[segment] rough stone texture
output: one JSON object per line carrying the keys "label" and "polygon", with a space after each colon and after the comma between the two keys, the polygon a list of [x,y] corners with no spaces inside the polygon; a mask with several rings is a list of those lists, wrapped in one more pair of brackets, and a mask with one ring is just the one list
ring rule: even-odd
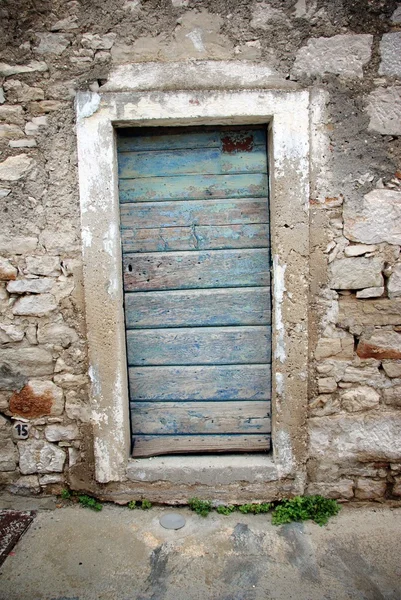
{"label": "rough stone texture", "polygon": [[357,244],[353,245],[349,245],[344,249],[344,253],[346,257],[354,257],[363,255],[367,253],[375,252],[377,250],[377,246],[375,245]]}
{"label": "rough stone texture", "polygon": [[17,276],[18,272],[16,268],[6,259],[0,257],[0,280],[2,281],[6,281],[15,280]]}
{"label": "rough stone texture", "polygon": [[367,300],[362,302],[349,300],[345,298],[341,298],[339,304],[339,308],[338,323],[344,327],[350,328],[366,325],[371,325],[373,322],[376,326],[401,325],[401,299],[395,299],[391,300],[387,299]]}
{"label": "rough stone texture", "polygon": [[383,242],[387,242],[390,244],[401,244],[401,192],[388,189],[378,189],[370,192],[363,197],[363,202],[357,207],[350,203],[345,203],[344,208],[344,234],[349,240],[371,244],[375,244]]}
{"label": "rough stone texture", "polygon": [[383,286],[383,275],[382,277],[383,261],[379,258],[358,258],[347,258],[334,261],[331,265],[331,270],[330,285],[331,289],[346,290],[355,290],[370,287],[378,287]]}
{"label": "rough stone texture", "polygon": [[372,287],[366,288],[362,290],[358,290],[356,293],[356,298],[361,299],[380,297],[384,295],[384,290],[385,292],[384,286],[380,286],[382,287]]}
{"label": "rough stone texture", "polygon": [[401,54],[401,32],[393,32],[391,33],[384,34],[380,43],[380,48],[381,62],[379,68],[379,74],[390,76],[401,77],[401,66],[399,58]]}
{"label": "rough stone texture", "polygon": [[13,342],[17,342],[21,341],[24,337],[24,330],[14,325],[10,325],[0,324],[0,342],[4,343]]}
{"label": "rough stone texture", "polygon": [[390,276],[388,282],[388,294],[389,298],[393,298],[401,296],[401,264],[396,264],[393,268]]}
{"label": "rough stone texture", "polygon": [[44,256],[36,256],[30,257],[29,255],[26,259],[26,272],[31,274],[47,276],[54,276],[60,274],[60,258],[57,256],[46,255]]}
{"label": "rough stone texture", "polygon": [[345,338],[336,338],[332,339],[328,338],[321,338],[319,341],[314,353],[316,360],[321,360],[329,357],[346,358],[350,358],[352,359],[354,351],[354,341],[352,337]]}
{"label": "rough stone texture", "polygon": [[9,409],[12,414],[21,416],[25,418],[35,418],[47,415],[58,416],[63,413],[64,405],[64,398],[63,391],[51,381],[31,380],[19,391],[14,393],[11,397],[9,405]]}
{"label": "rough stone texture", "polygon": [[56,323],[40,326],[38,329],[38,342],[41,344],[52,344],[59,345],[66,348],[67,347],[78,340],[78,336],[75,330],[62,323]]}
{"label": "rough stone texture", "polygon": [[339,415],[309,419],[309,430],[310,456],[319,460],[340,464],[349,460],[354,460],[360,462],[400,461],[401,457],[401,412],[386,412],[371,411],[350,415]]}
{"label": "rough stone texture", "polygon": [[38,316],[43,316],[51,312],[57,308],[57,303],[55,297],[51,294],[37,294],[39,295],[25,296],[17,299],[13,306],[13,315]]}
{"label": "rough stone texture", "polygon": [[[48,375],[53,373],[53,359],[51,353],[44,349],[36,347],[27,347],[25,348],[14,348],[0,349],[0,365],[9,369],[10,374],[14,375],[18,378],[21,373],[27,376],[41,376]],[[12,387],[8,388],[3,387],[0,389],[16,389]]]}
{"label": "rough stone texture", "polygon": [[351,499],[354,495],[354,484],[353,480],[347,479],[343,479],[339,481],[334,483],[319,483],[313,482],[309,483],[306,490],[308,495],[321,495],[324,497],[334,499],[343,499],[347,500]]}
{"label": "rough stone texture", "polygon": [[7,159],[0,163],[0,180],[7,181],[16,181],[22,178],[30,171],[34,164],[34,160],[25,154],[22,154],[14,156],[8,157]]}
{"label": "rough stone texture", "polygon": [[17,462],[18,456],[16,450],[16,448],[11,439],[11,424],[0,414],[0,472],[5,472],[14,471],[17,467]]}
{"label": "rough stone texture", "polygon": [[52,442],[56,442],[64,440],[73,440],[79,438],[79,431],[77,425],[48,425],[45,430],[45,436],[48,441]]}
{"label": "rough stone texture", "polygon": [[52,54],[59,55],[63,53],[65,49],[69,46],[70,42],[67,36],[62,34],[52,33],[42,33],[37,35],[40,39],[39,45],[36,49],[36,53],[45,55]]}
{"label": "rough stone texture", "polygon": [[387,135],[401,135],[401,86],[393,86],[386,88],[381,87],[369,94],[366,110],[370,118],[369,129]]}
{"label": "rough stone texture", "polygon": [[6,77],[17,74],[30,73],[38,72],[42,73],[48,70],[48,66],[45,62],[41,61],[36,61],[34,60],[25,65],[10,65],[6,63],[0,63],[0,75]]}
{"label": "rough stone texture", "polygon": [[18,280],[9,282],[7,286],[7,291],[11,294],[26,294],[24,293],[42,294],[48,292],[52,289],[53,285],[52,281],[48,279],[26,279],[22,280]]}
{"label": "rough stone texture", "polygon": [[387,376],[393,378],[401,378],[401,361],[394,360],[388,361],[383,360],[382,364],[383,368],[386,373]]}
{"label": "rough stone texture", "polygon": [[323,75],[326,73],[332,73],[340,75],[347,78],[363,78],[363,67],[370,61],[373,36],[369,35],[337,35],[330,38],[322,37],[309,40],[306,46],[302,47],[297,53],[295,63],[292,71],[293,77],[300,77],[303,75]]}
{"label": "rough stone texture", "polygon": [[363,336],[360,340],[357,347],[357,353],[360,358],[374,358],[379,360],[384,359],[401,359],[401,334],[393,331],[384,330],[382,331],[376,331],[370,335]]}
{"label": "rough stone texture", "polygon": [[30,440],[17,443],[19,454],[19,463],[21,474],[28,475],[38,473],[57,473],[62,472],[66,458],[65,452],[60,448],[43,440]]}
{"label": "rough stone texture", "polygon": [[401,385],[384,390],[384,400],[385,404],[390,405],[396,407],[401,407]]}
{"label": "rough stone texture", "polygon": [[336,380],[332,377],[328,377],[324,378],[319,378],[318,383],[319,393],[323,394],[328,393],[330,393],[336,391],[337,387],[337,385]]}
{"label": "rough stone texture", "polygon": [[344,409],[349,412],[355,412],[367,410],[378,407],[380,400],[380,395],[372,388],[365,386],[361,386],[345,392],[341,396],[341,403]]}
{"label": "rough stone texture", "polygon": [[359,500],[375,500],[383,498],[385,496],[387,485],[386,481],[379,480],[375,480],[364,478],[358,478],[356,482],[355,493],[355,497]]}
{"label": "rough stone texture", "polygon": [[38,242],[37,237],[28,237],[12,236],[0,235],[0,253],[7,255],[11,254],[15,255],[23,254],[31,252],[35,250]]}

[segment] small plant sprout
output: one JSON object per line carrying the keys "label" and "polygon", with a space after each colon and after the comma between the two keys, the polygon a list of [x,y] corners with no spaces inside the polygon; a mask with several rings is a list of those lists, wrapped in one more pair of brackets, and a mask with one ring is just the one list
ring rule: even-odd
{"label": "small plant sprout", "polygon": [[250,513],[252,514],[256,514],[267,513],[272,508],[272,504],[270,503],[262,503],[260,504],[245,504],[238,507],[238,509],[241,513],[246,514]]}
{"label": "small plant sprout", "polygon": [[152,503],[148,500],[147,499],[143,499],[141,504],[141,508],[144,510],[150,509],[152,507]]}
{"label": "small plant sprout", "polygon": [[204,501],[199,499],[195,497],[188,500],[188,504],[191,509],[199,515],[203,517],[206,517],[212,509],[212,503],[209,501]]}
{"label": "small plant sprout", "polygon": [[232,505],[219,505],[216,510],[219,514],[227,516],[228,515],[232,513],[236,510],[236,507]]}
{"label": "small plant sprout", "polygon": [[81,505],[87,508],[89,508],[95,511],[101,511],[103,507],[101,503],[99,502],[94,498],[87,495],[80,495],[79,497],[78,495],[78,500]]}
{"label": "small plant sprout", "polygon": [[137,509],[135,508],[139,508],[138,507],[135,500],[133,500],[128,503],[128,508],[132,510]]}
{"label": "small plant sprout", "polygon": [[329,518],[339,513],[340,507],[335,500],[323,498],[322,496],[316,495],[314,496],[300,496],[290,499],[284,499],[274,510],[272,517],[272,524],[279,525],[289,523],[293,521],[302,521],[310,519],[321,526],[327,523]]}
{"label": "small plant sprout", "polygon": [[60,495],[63,500],[68,500],[70,499],[72,495],[69,489],[63,489]]}

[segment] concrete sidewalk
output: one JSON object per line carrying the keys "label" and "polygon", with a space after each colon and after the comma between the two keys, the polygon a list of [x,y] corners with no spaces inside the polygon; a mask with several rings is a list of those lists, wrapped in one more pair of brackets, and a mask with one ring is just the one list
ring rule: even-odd
{"label": "concrete sidewalk", "polygon": [[345,508],[323,528],[309,522],[276,527],[271,525],[270,515],[243,515],[237,512],[225,518],[215,513],[204,519],[186,509],[177,509],[187,520],[186,526],[178,531],[164,530],[159,524],[160,515],[172,509],[158,507],[145,511],[106,505],[100,513],[76,506],[50,511],[40,511],[31,527],[14,549],[1,568],[0,583],[0,600],[286,600],[401,599],[401,509],[380,508]]}

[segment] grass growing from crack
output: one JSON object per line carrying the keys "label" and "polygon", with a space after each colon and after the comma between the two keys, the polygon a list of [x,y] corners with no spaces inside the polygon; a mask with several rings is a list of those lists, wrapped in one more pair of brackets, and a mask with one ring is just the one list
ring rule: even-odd
{"label": "grass growing from crack", "polygon": [[102,504],[92,497],[87,495],[79,495],[78,498],[78,502],[83,506],[87,508],[89,508],[95,511],[101,511],[103,507]]}
{"label": "grass growing from crack", "polygon": [[132,510],[139,508],[143,509],[144,510],[150,509],[152,507],[152,503],[149,500],[145,499],[140,503],[138,505],[137,501],[130,501],[128,504],[128,508]]}
{"label": "grass growing from crack", "polygon": [[[238,510],[243,514],[259,514],[268,513],[273,507],[272,520],[272,524],[276,525],[280,525],[296,521],[302,521],[310,519],[322,526],[327,523],[330,517],[336,515],[340,509],[340,505],[334,500],[315,495],[315,496],[300,496],[290,499],[285,499],[274,505],[273,503],[245,504],[237,506],[229,505],[219,505],[216,509],[216,513],[227,516]],[[191,509],[202,517],[206,517],[213,509],[212,503],[198,498],[192,498],[188,500],[188,504]]]}

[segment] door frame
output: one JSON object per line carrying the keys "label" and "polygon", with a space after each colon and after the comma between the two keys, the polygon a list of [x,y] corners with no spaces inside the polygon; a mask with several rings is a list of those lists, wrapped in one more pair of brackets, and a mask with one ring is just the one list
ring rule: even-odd
{"label": "door frame", "polygon": [[[147,66],[147,80],[143,83],[143,66],[128,65],[126,77],[121,77],[121,66],[113,82],[113,75],[101,92],[78,92],[76,100],[78,160],[85,298],[89,361],[91,420],[93,426],[96,481],[101,483],[146,480],[153,481],[152,468],[144,459],[130,459],[130,428],[123,301],[122,272],[116,143],[115,128],[151,126],[248,125],[267,124],[268,148],[271,225],[272,277],[272,455],[249,457],[250,463],[266,481],[293,482],[287,488],[302,494],[305,478],[306,448],[306,416],[308,393],[308,313],[310,134],[310,92],[294,89],[264,89],[246,89],[246,72],[240,64],[241,78],[235,79],[235,63],[228,63],[229,75],[226,90],[216,64],[202,65],[208,72],[205,82],[206,89],[191,90],[192,65],[184,64],[176,66],[182,90],[160,91],[160,65]],[[163,457],[173,482],[188,457]],[[235,474],[235,467],[241,463],[240,457],[225,457],[223,462],[233,466],[232,479],[245,478]],[[212,456],[207,458],[207,464],[219,468],[223,463]],[[188,91],[185,87],[185,69],[188,73]],[[194,472],[199,474],[199,460]]]}

